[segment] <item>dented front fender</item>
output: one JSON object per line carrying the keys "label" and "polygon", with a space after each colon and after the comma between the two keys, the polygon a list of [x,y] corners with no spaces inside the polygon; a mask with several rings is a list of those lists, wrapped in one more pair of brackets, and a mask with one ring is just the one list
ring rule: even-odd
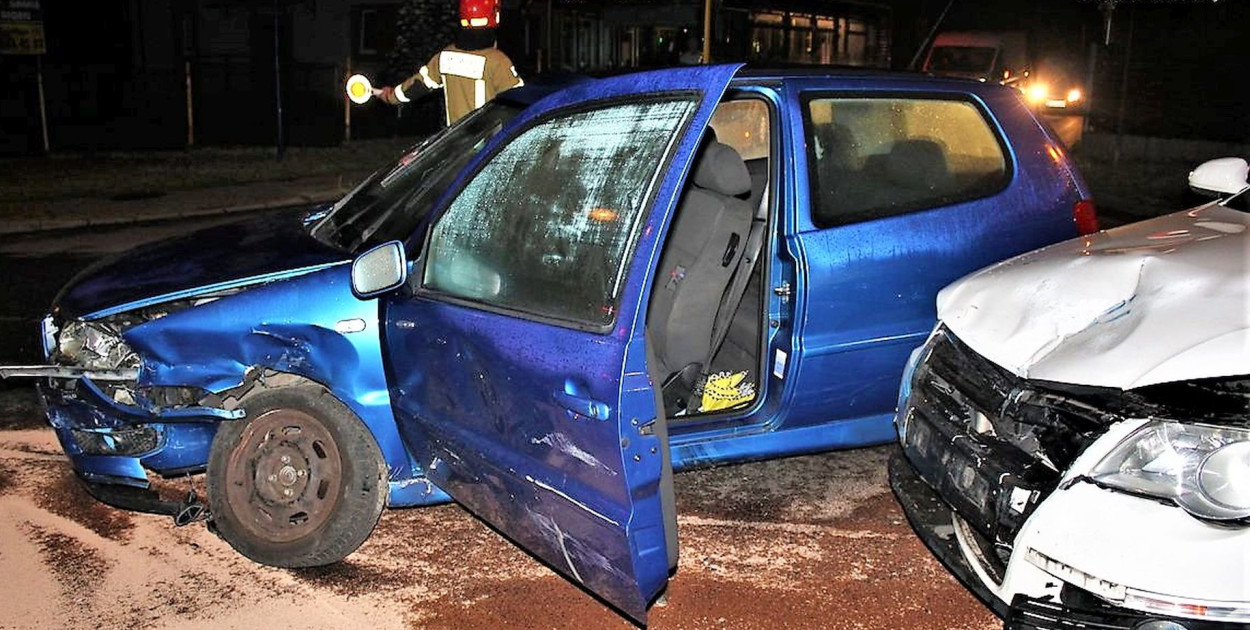
{"label": "dented front fender", "polygon": [[222,393],[245,383],[257,369],[293,374],[323,385],[362,419],[377,440],[395,482],[413,477],[415,470],[400,439],[391,409],[380,344],[378,301],[355,299],[350,288],[349,265],[343,264],[320,271],[258,287],[127,329],[124,339],[143,359],[137,382],[139,388],[154,386],[196,387],[211,393]]}

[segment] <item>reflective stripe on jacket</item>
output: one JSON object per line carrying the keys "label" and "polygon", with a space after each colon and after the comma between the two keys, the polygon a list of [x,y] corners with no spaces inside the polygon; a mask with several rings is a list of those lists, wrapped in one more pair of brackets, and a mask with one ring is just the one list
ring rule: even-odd
{"label": "reflective stripe on jacket", "polygon": [[466,52],[452,45],[433,56],[427,64],[397,88],[400,98],[418,82],[430,90],[444,88],[444,93],[448,125],[492,99],[500,92],[523,85],[511,61],[505,53],[494,47]]}

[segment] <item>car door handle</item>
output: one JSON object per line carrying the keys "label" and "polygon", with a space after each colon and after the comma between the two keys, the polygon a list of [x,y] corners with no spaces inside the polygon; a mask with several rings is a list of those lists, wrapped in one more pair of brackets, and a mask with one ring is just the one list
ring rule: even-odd
{"label": "car door handle", "polygon": [[565,391],[553,391],[553,399],[560,405],[571,412],[570,417],[574,414],[605,421],[609,419],[610,409],[607,404],[596,400],[585,394],[582,389],[571,382],[566,382]]}

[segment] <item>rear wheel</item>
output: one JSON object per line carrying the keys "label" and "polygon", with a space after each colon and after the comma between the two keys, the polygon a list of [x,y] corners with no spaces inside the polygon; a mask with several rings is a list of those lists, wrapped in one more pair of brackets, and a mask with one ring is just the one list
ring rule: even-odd
{"label": "rear wheel", "polygon": [[250,393],[242,402],[246,419],[221,424],[212,446],[207,473],[208,497],[215,531],[240,553],[257,562],[280,567],[318,566],[337,562],[358,548],[375,528],[386,500],[386,465],[372,435],[354,413],[325,390],[314,386],[290,386]]}

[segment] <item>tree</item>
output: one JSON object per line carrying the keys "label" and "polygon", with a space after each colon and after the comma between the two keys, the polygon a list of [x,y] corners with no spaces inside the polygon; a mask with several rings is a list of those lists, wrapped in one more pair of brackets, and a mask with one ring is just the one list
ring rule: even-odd
{"label": "tree", "polygon": [[395,45],[388,58],[388,72],[395,83],[410,76],[437,52],[454,40],[458,19],[457,0],[404,0],[398,9]]}
{"label": "tree", "polygon": [[[397,15],[395,46],[388,56],[386,85],[395,85],[411,76],[435,54],[453,41],[458,27],[458,0],[402,0]],[[418,96],[416,102],[399,106],[396,111],[397,118],[407,121],[400,124],[409,132],[423,135],[434,132],[443,126],[445,119],[443,98],[425,98]]]}

